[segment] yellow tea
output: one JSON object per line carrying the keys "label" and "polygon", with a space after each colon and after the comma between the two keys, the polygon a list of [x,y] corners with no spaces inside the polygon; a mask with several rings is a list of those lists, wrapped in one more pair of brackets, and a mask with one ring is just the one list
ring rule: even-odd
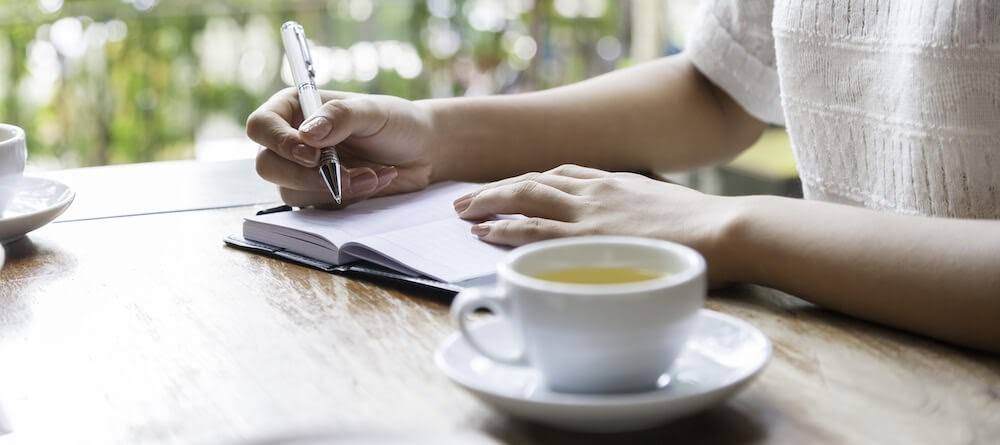
{"label": "yellow tea", "polygon": [[533,277],[543,280],[563,283],[584,284],[618,284],[652,280],[664,276],[666,273],[627,267],[574,267],[549,271],[533,275]]}

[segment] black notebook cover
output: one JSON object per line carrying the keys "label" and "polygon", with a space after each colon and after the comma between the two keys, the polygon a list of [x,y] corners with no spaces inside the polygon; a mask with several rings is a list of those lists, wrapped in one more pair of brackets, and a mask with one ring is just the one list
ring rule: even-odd
{"label": "black notebook cover", "polygon": [[424,278],[405,275],[384,267],[363,261],[359,261],[341,265],[335,265],[307,257],[276,247],[246,239],[238,235],[230,235],[224,239],[225,244],[230,247],[263,255],[334,274],[359,277],[379,282],[385,282],[391,285],[399,285],[405,287],[416,287],[452,295],[464,289],[460,286]]}

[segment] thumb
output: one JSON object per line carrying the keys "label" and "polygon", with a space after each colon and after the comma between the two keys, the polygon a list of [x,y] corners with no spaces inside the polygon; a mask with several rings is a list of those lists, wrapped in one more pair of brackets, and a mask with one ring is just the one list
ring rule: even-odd
{"label": "thumb", "polygon": [[374,135],[384,127],[388,119],[389,114],[385,108],[369,97],[358,97],[345,99],[337,99],[327,102],[312,116],[299,127],[299,135],[303,142],[314,147],[326,147],[338,144],[350,137],[365,137]]}

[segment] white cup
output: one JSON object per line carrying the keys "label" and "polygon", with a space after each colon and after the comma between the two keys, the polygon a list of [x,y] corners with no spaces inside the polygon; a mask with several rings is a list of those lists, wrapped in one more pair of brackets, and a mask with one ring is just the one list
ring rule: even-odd
{"label": "white cup", "polygon": [[10,423],[5,414],[2,405],[0,405],[0,436],[4,435],[8,433],[12,432],[12,427],[11,429]]}
{"label": "white cup", "polygon": [[21,175],[25,168],[27,152],[25,133],[21,128],[13,125],[5,124],[0,124],[0,177],[4,177],[14,175]]}
{"label": "white cup", "polygon": [[[530,244],[511,251],[499,265],[496,287],[467,289],[458,294],[451,307],[451,315],[467,342],[481,354],[495,361],[510,364],[531,366],[538,370],[547,386],[554,391],[581,393],[609,393],[651,390],[669,379],[668,372],[671,364],[682,350],[703,305],[706,291],[706,268],[704,258],[693,249],[671,242],[631,237],[588,236],[558,239]],[[620,267],[662,272],[663,276],[649,280],[614,284],[582,284],[548,281],[532,277],[537,274],[574,267]],[[491,350],[478,340],[468,326],[470,314],[480,309],[486,309],[508,322],[521,338],[521,349],[507,353]]]}
{"label": "white cup", "polygon": [[22,174],[25,167],[27,154],[25,132],[19,127],[7,124],[0,124],[0,217],[14,195],[14,187]]}

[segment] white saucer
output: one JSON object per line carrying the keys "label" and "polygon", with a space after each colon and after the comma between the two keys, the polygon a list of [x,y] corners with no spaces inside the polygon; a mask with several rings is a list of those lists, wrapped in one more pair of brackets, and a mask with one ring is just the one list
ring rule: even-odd
{"label": "white saucer", "polygon": [[5,243],[19,239],[28,233],[49,223],[65,211],[73,201],[75,194],[67,185],[50,179],[23,176],[0,178],[0,227],[0,242]]}
{"label": "white saucer", "polygon": [[[644,429],[708,408],[735,394],[763,369],[771,354],[771,344],[762,332],[744,321],[716,312],[702,309],[699,314],[700,320],[686,347],[669,372],[670,380],[663,388],[646,392],[608,395],[559,393],[549,390],[542,384],[540,375],[534,369],[496,363],[478,354],[457,334],[451,336],[438,348],[435,358],[437,366],[453,381],[495,408],[516,417],[566,429],[593,432],[614,432]],[[511,350],[515,345],[510,332],[501,321],[489,320],[472,325],[471,330],[484,342],[498,350]]]}

